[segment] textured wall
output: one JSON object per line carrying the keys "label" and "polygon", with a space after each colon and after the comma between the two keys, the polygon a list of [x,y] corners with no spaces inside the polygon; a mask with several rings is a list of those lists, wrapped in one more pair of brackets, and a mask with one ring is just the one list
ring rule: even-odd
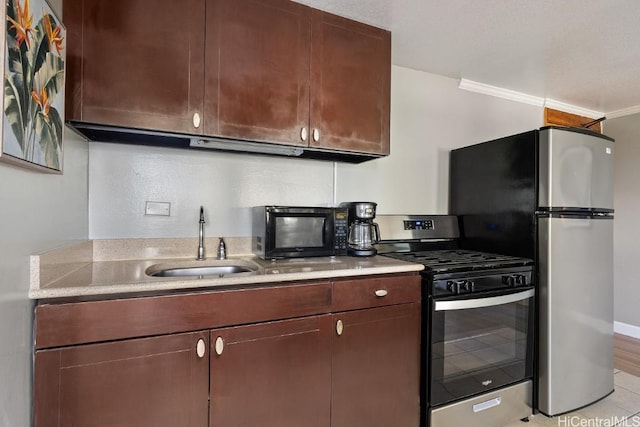
{"label": "textured wall", "polygon": [[21,427],[30,425],[31,407],[32,328],[33,307],[32,301],[28,299],[29,281],[29,255],[86,239],[88,235],[87,196],[87,175],[88,149],[86,143],[77,139],[71,132],[67,131],[64,146],[64,175],[49,175],[0,163],[0,276],[0,427]]}
{"label": "textured wall", "polygon": [[615,216],[614,225],[614,317],[616,321],[636,327],[635,331],[624,331],[617,327],[620,332],[636,335],[640,338],[640,313],[637,308],[640,300],[640,289],[638,285],[636,268],[640,254],[640,228],[638,224],[638,213],[640,209],[640,199],[638,191],[640,184],[640,114],[606,120],[604,127],[604,132],[615,139],[615,160],[614,199]]}
{"label": "textured wall", "polygon": [[359,165],[338,164],[337,185],[337,201],[365,199],[378,202],[378,211],[385,214],[404,213],[446,213],[448,208],[448,156],[451,149],[537,128],[542,125],[543,115],[542,108],[466,91],[458,89],[457,80],[395,66],[392,70],[391,122],[391,156]]}

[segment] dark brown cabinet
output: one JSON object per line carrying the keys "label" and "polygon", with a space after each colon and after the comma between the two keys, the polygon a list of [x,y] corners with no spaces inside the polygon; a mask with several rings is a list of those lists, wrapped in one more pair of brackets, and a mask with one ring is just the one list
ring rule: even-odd
{"label": "dark brown cabinet", "polygon": [[331,386],[331,315],[325,315],[292,320],[229,328],[211,331],[211,367],[210,376],[211,392],[210,418],[212,426],[261,427],[295,426],[300,427],[329,427]]}
{"label": "dark brown cabinet", "polygon": [[333,315],[333,319],[336,330],[333,340],[331,427],[386,427],[391,426],[418,427],[420,420],[419,406],[420,348],[420,303],[412,303],[378,308],[352,311]]}
{"label": "dark brown cabinet", "polygon": [[370,154],[376,156],[389,154],[390,68],[390,32],[326,13],[288,0],[187,0],[183,2],[168,0],[141,0],[106,2],[98,0],[64,0],[64,15],[68,33],[66,119],[77,123],[111,126],[112,130],[123,128],[307,147],[320,151]]}
{"label": "dark brown cabinet", "polygon": [[378,154],[390,154],[390,84],[391,62],[391,34],[387,31],[320,11],[314,11],[312,23],[311,88],[311,107],[310,118],[312,133],[310,143],[312,147]]}
{"label": "dark brown cabinet", "polygon": [[191,333],[121,341],[38,351],[35,357],[34,426],[141,426],[158,427],[193,426],[206,427],[208,423],[208,381],[209,361],[207,353],[201,353],[208,347],[208,333]]}
{"label": "dark brown cabinet", "polygon": [[287,0],[207,0],[206,63],[204,121],[206,134],[235,138],[306,146],[307,142],[300,137],[304,129],[309,127],[310,8]]}
{"label": "dark brown cabinet", "polygon": [[91,0],[64,0],[63,6],[64,20],[67,30],[66,120],[142,129],[197,134],[202,133],[201,120],[203,99],[204,67],[205,0],[119,0],[113,1]]}
{"label": "dark brown cabinet", "polygon": [[315,281],[293,284],[133,298],[40,304],[36,306],[35,322],[34,421],[35,427],[76,425],[89,426],[268,426],[325,427],[390,426],[417,427],[419,418],[420,276],[415,273],[321,282]]}

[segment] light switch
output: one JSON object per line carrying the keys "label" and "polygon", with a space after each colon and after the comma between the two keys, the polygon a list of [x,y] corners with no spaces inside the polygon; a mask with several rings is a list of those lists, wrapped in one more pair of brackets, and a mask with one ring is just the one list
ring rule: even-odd
{"label": "light switch", "polygon": [[159,202],[147,201],[146,204],[145,215],[168,216],[170,216],[170,210],[171,202]]}

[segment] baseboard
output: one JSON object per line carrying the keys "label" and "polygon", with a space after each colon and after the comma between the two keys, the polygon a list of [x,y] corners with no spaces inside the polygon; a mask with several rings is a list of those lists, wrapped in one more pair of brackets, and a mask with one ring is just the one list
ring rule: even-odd
{"label": "baseboard", "polygon": [[632,325],[620,322],[614,321],[614,332],[631,337],[640,339],[640,326]]}

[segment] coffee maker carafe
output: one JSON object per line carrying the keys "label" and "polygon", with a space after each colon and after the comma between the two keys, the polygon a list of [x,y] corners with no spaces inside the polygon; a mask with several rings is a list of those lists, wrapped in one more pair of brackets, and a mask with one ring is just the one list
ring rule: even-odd
{"label": "coffee maker carafe", "polygon": [[378,224],[372,221],[375,217],[376,208],[377,204],[372,202],[345,202],[340,204],[340,207],[344,207],[348,208],[348,219],[349,223],[348,240],[348,254],[354,256],[371,256],[376,255],[377,251],[373,245],[379,242],[380,235]]}

